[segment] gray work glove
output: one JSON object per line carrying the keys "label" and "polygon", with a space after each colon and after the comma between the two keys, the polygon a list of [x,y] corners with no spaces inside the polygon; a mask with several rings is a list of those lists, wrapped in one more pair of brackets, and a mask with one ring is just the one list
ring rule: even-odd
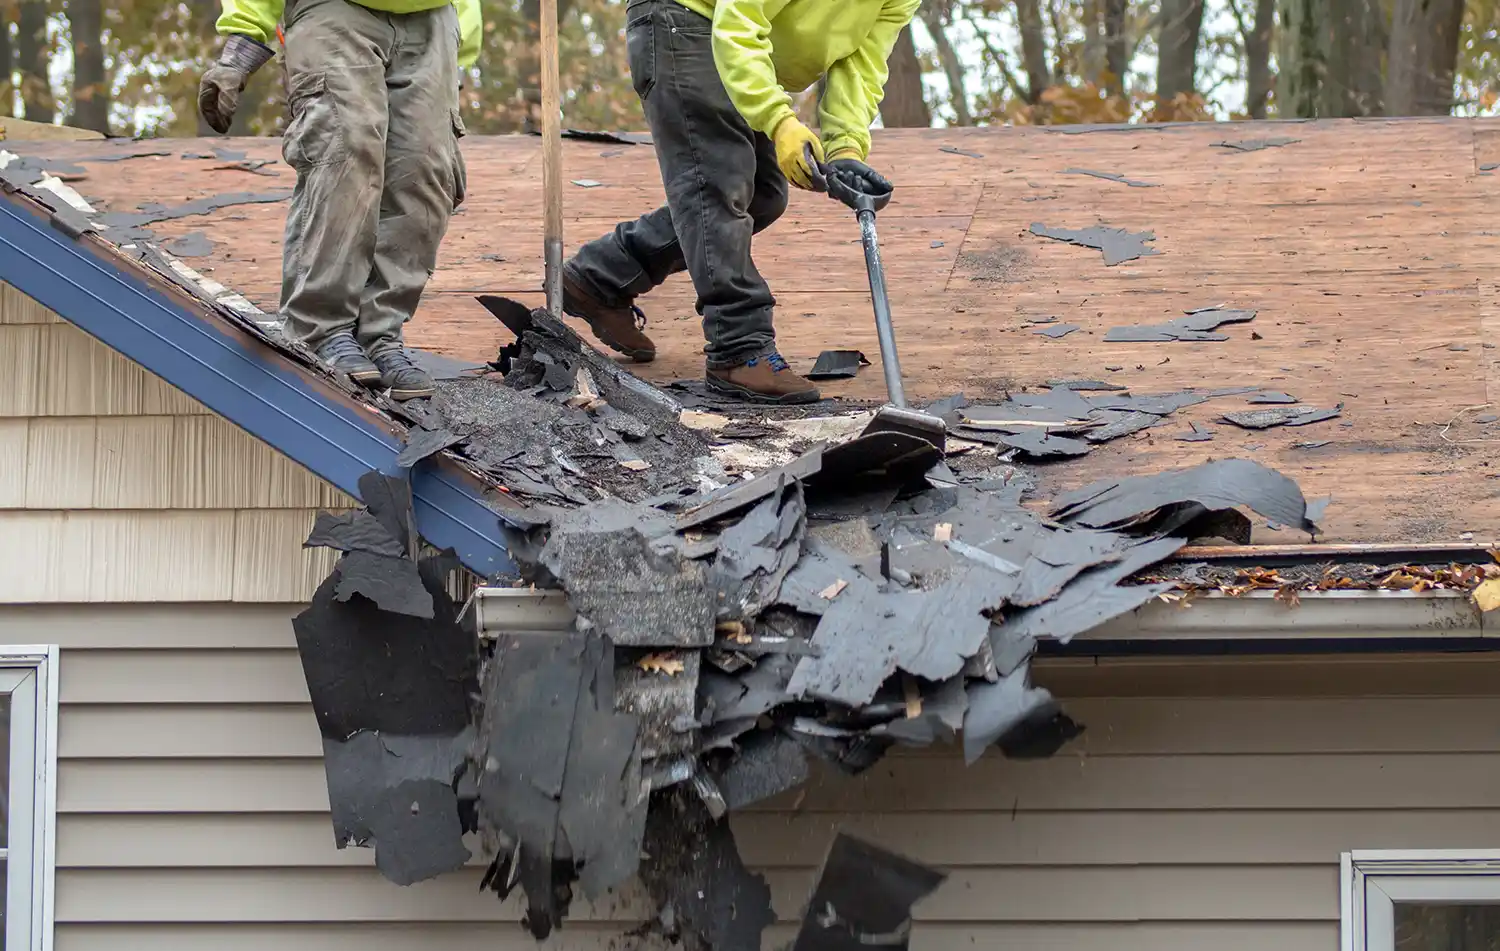
{"label": "gray work glove", "polygon": [[228,131],[239,106],[240,97],[252,74],[272,58],[274,53],[270,48],[247,36],[236,34],[229,36],[216,63],[205,72],[200,83],[198,101],[200,112],[211,128],[222,135]]}

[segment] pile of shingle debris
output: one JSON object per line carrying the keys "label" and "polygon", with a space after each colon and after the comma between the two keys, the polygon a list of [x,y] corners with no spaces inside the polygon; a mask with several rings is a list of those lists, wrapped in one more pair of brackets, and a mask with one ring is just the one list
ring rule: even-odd
{"label": "pile of shingle debris", "polygon": [[[689,459],[678,459],[677,483],[654,494],[605,490],[582,474],[558,505],[529,507],[506,526],[520,576],[509,583],[565,590],[578,619],[567,633],[504,633],[488,643],[463,625],[445,583],[456,562],[450,553],[424,552],[415,536],[407,480],[371,472],[360,483],[365,509],[321,516],[308,542],[345,552],[294,627],[325,748],[333,820],[339,844],[373,845],[381,872],[400,884],[429,878],[469,863],[473,831],[489,867],[482,883],[503,897],[521,889],[529,931],[544,938],[567,916],[576,889],[594,902],[638,879],[658,913],[651,926],[696,948],[755,950],[773,916],[768,886],[741,862],[725,815],[808,782],[812,760],[851,775],[867,770],[893,746],[959,742],[969,763],[993,748],[1008,757],[1048,757],[1082,730],[1030,676],[1030,660],[1040,640],[1066,641],[1162,595],[1172,584],[1121,584],[1200,536],[1235,537],[1249,530],[1241,506],[1289,527],[1316,528],[1295,482],[1250,460],[1219,460],[1189,469],[1099,483],[1056,499],[1044,515],[1022,505],[1023,481],[1010,467],[957,477],[937,449],[890,439],[812,447],[785,465],[719,485]],[[650,419],[654,434],[631,442],[689,446],[651,387],[527,323],[502,360],[513,396],[608,418],[612,412]],[[512,460],[500,420],[485,437],[467,436],[470,455]]]}

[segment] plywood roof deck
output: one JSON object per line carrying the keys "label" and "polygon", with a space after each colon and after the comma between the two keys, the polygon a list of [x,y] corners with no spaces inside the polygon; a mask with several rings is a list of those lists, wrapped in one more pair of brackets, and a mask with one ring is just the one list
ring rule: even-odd
{"label": "plywood roof deck", "polygon": [[[919,399],[963,391],[977,399],[1059,378],[1097,378],[1149,393],[1194,386],[1258,385],[1290,392],[1309,405],[1345,404],[1341,420],[1251,433],[1214,422],[1220,411],[1248,408],[1232,397],[1185,410],[1163,427],[1106,445],[1083,459],[1042,467],[1044,486],[1063,489],[1106,476],[1152,472],[1229,455],[1256,459],[1296,477],[1309,496],[1332,495],[1327,542],[1402,542],[1500,539],[1500,423],[1479,422],[1500,407],[1500,292],[1493,264],[1500,256],[1500,155],[1500,121],[1441,119],[1078,129],[907,130],[877,133],[872,160],[897,182],[896,197],[879,222],[908,390]],[[487,360],[509,336],[472,298],[492,292],[541,303],[540,142],[531,137],[465,139],[470,197],[453,222],[428,294],[408,333],[412,345]],[[793,364],[806,369],[822,348],[854,347],[879,360],[858,233],[851,214],[823,196],[794,192],[788,215],[756,241],[756,260],[777,295],[779,344]],[[89,165],[88,157],[121,152],[122,143],[8,144],[12,151],[81,161],[88,172],[74,187],[108,210],[129,211],[146,201],[170,204],[227,192],[291,188],[295,175],[280,163],[257,175],[175,155]],[[565,179],[600,181],[599,187],[566,186],[566,243],[573,248],[663,199],[651,147],[567,141]],[[279,291],[283,204],[247,205],[151,226],[163,238],[203,230],[214,243],[213,254],[187,263],[272,311]],[[655,381],[700,376],[702,339],[689,280],[682,275],[642,300],[661,357],[642,373]],[[1226,342],[1119,344],[1102,341],[1111,326],[1156,322],[1214,303],[1258,310],[1254,323],[1225,328]],[[1030,235],[1032,222],[1072,229],[1098,224],[1155,233],[1155,255],[1107,268],[1099,252]],[[278,140],[170,142],[179,154],[228,146],[258,158],[277,158]],[[880,370],[873,366],[853,381],[824,387],[833,395],[880,397]],[[1083,329],[1059,340],[1038,336],[1027,319],[1044,315],[1079,324]],[[1277,136],[1299,140],[1283,147],[1238,153],[1215,143]],[[1076,168],[1121,174],[1159,187],[1136,187],[1067,171]],[[1212,442],[1179,442],[1191,419],[1216,430]],[[1296,542],[1288,531],[1256,540]]]}

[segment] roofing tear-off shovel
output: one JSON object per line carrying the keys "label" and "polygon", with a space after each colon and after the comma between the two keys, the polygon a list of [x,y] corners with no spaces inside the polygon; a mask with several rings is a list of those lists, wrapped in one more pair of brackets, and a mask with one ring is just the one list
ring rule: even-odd
{"label": "roofing tear-off shovel", "polygon": [[821,166],[813,159],[810,146],[804,151],[812,174],[814,191],[825,191],[855,211],[860,227],[875,317],[883,372],[890,402],[879,409],[862,435],[882,432],[906,434],[923,440],[942,451],[945,443],[946,425],[941,418],[909,408],[906,401],[875,225],[876,213],[887,206],[893,191],[888,187],[877,193],[867,191],[867,183],[853,176],[844,175],[831,166]]}

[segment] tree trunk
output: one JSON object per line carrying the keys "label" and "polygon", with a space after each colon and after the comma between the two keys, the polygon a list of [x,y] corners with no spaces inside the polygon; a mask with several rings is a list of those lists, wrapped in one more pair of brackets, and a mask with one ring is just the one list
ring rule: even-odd
{"label": "tree trunk", "polygon": [[1042,92],[1053,84],[1048,62],[1046,36],[1039,0],[1016,0],[1017,17],[1021,35],[1022,51],[1028,86],[1026,99],[1029,104],[1037,103]]}
{"label": "tree trunk", "polygon": [[922,4],[921,13],[924,24],[932,38],[943,70],[949,86],[951,104],[955,114],[955,124],[960,127],[973,125],[973,117],[967,97],[964,66],[946,33],[945,14],[932,2]]}
{"label": "tree trunk", "polygon": [[55,119],[55,101],[52,93],[48,71],[50,57],[47,30],[47,0],[20,0],[16,49],[19,70],[21,74],[21,90],[26,120],[51,124]]}
{"label": "tree trunk", "polygon": [[888,60],[889,77],[880,109],[883,125],[888,128],[927,127],[931,125],[931,113],[925,101],[921,80],[921,67],[916,52],[910,24],[900,33]]}
{"label": "tree trunk", "polygon": [[11,41],[9,9],[7,3],[4,16],[0,16],[0,114],[7,116],[15,116],[15,92],[12,79],[15,67],[13,46]]}
{"label": "tree trunk", "polygon": [[1162,19],[1158,43],[1159,51],[1157,85],[1156,93],[1160,100],[1169,102],[1180,93],[1191,93],[1195,91],[1196,55],[1200,38],[1203,15],[1203,0],[1162,0]]}
{"label": "tree trunk", "polygon": [[1267,115],[1267,106],[1272,87],[1270,59],[1275,17],[1275,0],[1256,0],[1253,23],[1248,34],[1243,37],[1247,66],[1247,112],[1252,119],[1265,119]]}
{"label": "tree trunk", "polygon": [[1324,50],[1324,63],[1318,112],[1323,117],[1377,116],[1383,114],[1382,101],[1381,57],[1385,43],[1379,0],[1326,0],[1321,26],[1321,44]]}
{"label": "tree trunk", "polygon": [[1105,85],[1109,96],[1125,96],[1127,91],[1127,73],[1129,66],[1129,49],[1126,28],[1127,0],[1104,0],[1104,35],[1108,81]]}
{"label": "tree trunk", "polygon": [[1395,0],[1390,38],[1385,100],[1386,114],[1391,116],[1444,115],[1450,112],[1454,98],[1454,75],[1464,8],[1463,0]]}
{"label": "tree trunk", "polygon": [[1083,41],[1080,54],[1078,71],[1080,80],[1100,87],[1106,67],[1105,45],[1102,25],[1104,0],[1084,0],[1078,5],[1083,29]]}
{"label": "tree trunk", "polygon": [[70,26],[74,63],[73,110],[70,125],[109,134],[110,89],[103,46],[103,15],[102,0],[67,0],[66,13]]}
{"label": "tree trunk", "polygon": [[1280,38],[1278,60],[1277,98],[1280,118],[1315,118],[1318,114],[1319,91],[1324,68],[1323,52],[1319,42],[1319,23],[1323,10],[1322,0],[1280,0]]}

